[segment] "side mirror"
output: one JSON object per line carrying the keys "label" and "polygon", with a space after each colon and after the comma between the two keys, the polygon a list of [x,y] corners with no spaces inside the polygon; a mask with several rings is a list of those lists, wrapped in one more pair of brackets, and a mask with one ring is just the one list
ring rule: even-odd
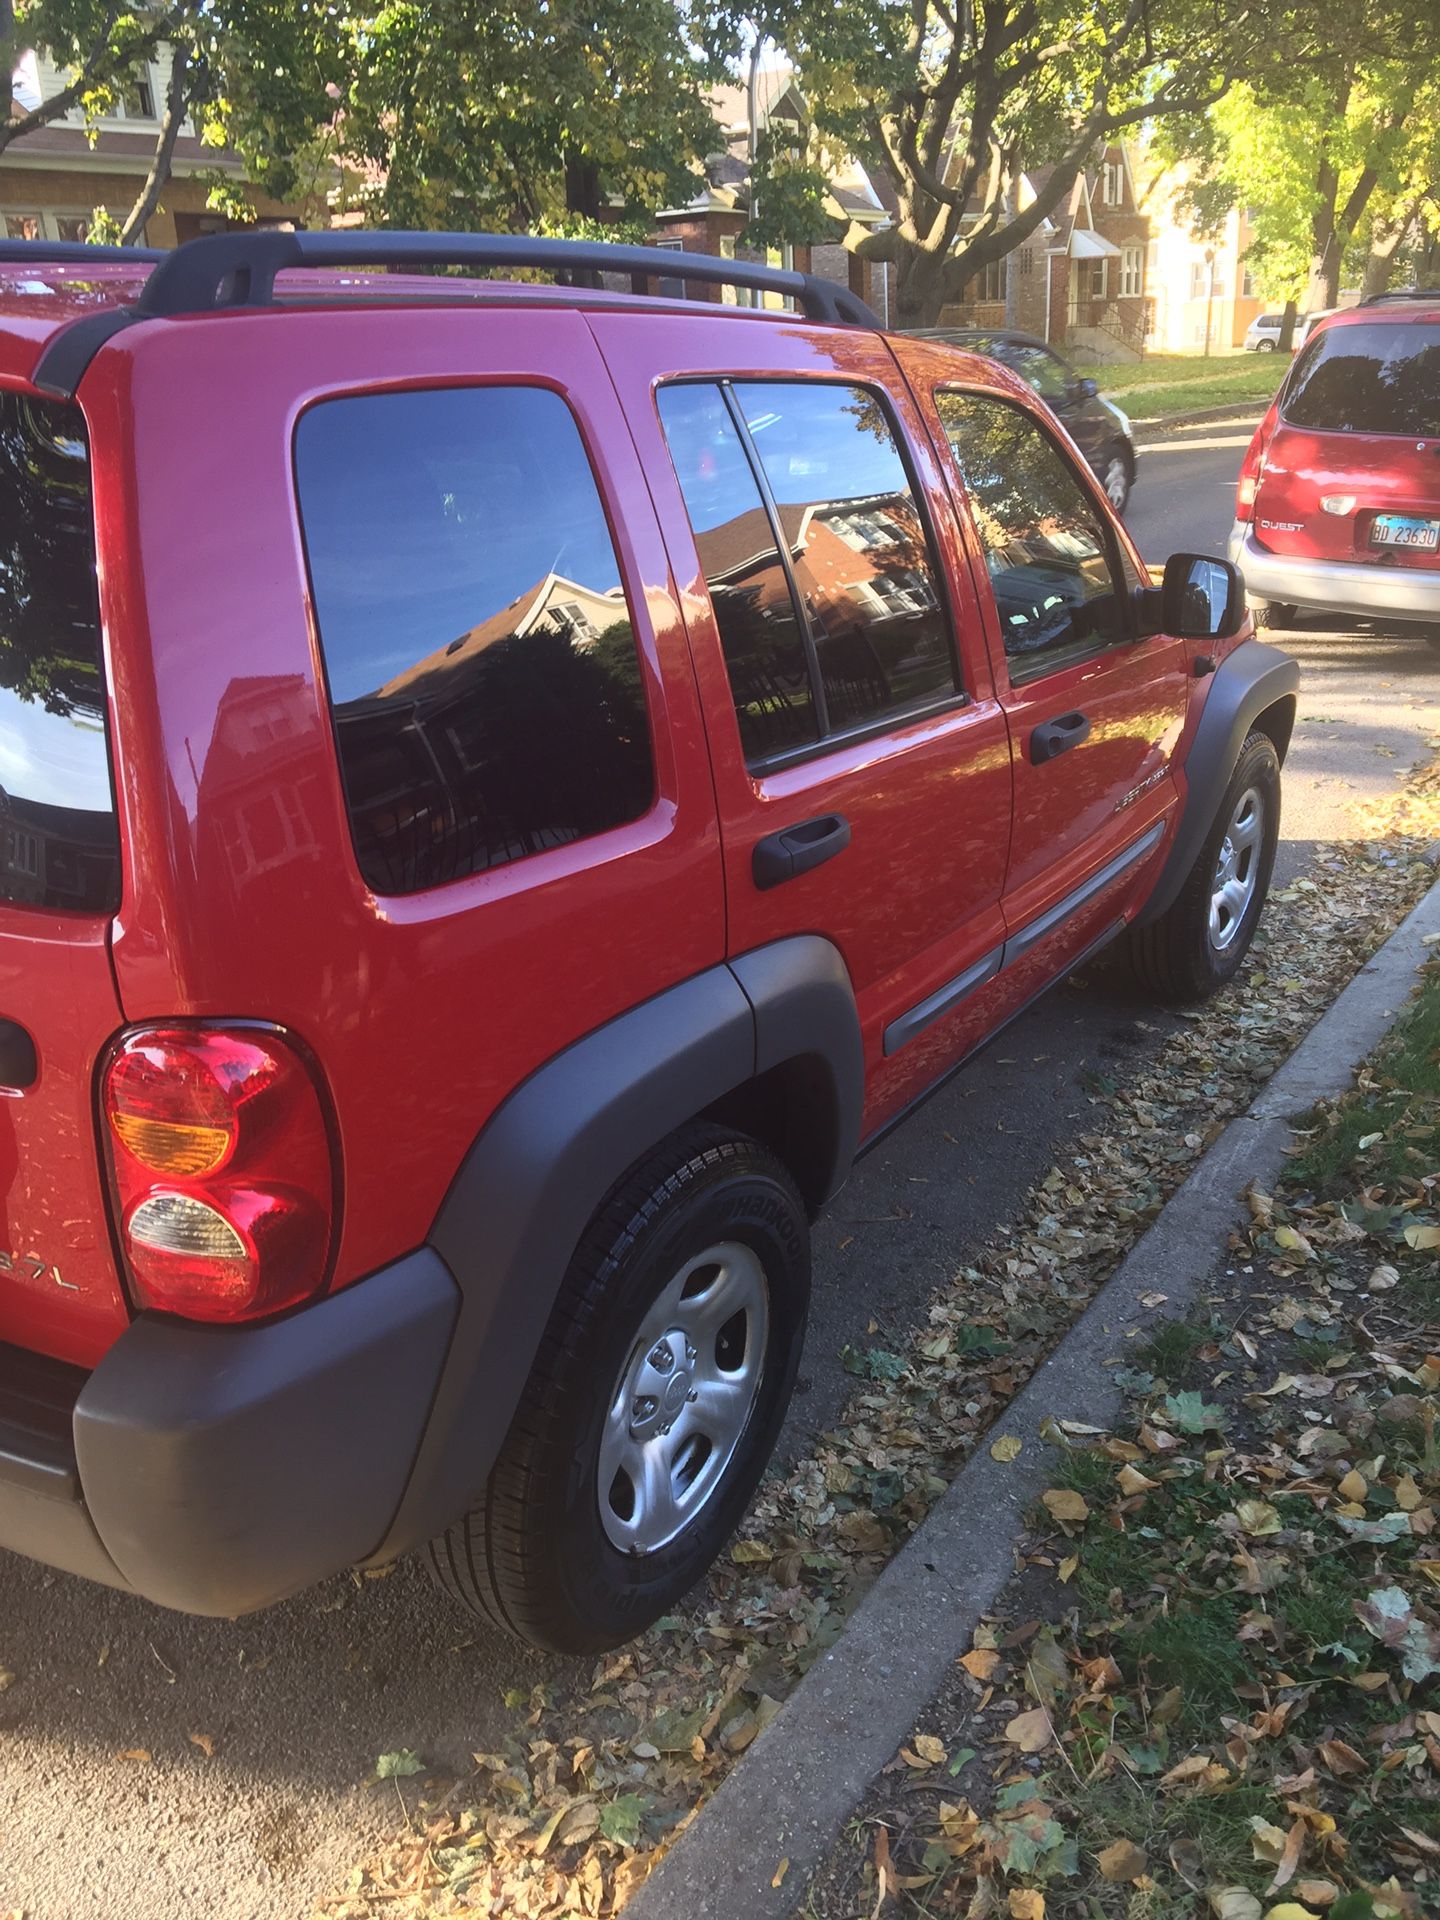
{"label": "side mirror", "polygon": [[1086,401],[1096,398],[1099,393],[1098,383],[1093,377],[1079,377],[1072,383],[1072,395],[1078,401]]}
{"label": "side mirror", "polygon": [[1185,553],[1172,555],[1166,564],[1161,588],[1142,590],[1138,597],[1139,626],[1143,634],[1162,632],[1181,638],[1222,639],[1239,632],[1245,616],[1245,588],[1240,569],[1227,561]]}

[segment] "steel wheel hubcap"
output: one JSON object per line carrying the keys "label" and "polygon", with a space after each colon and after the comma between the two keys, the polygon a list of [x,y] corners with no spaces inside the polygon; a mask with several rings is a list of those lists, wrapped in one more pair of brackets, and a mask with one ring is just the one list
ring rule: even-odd
{"label": "steel wheel hubcap", "polygon": [[748,1422],[763,1376],[768,1338],[769,1296],[764,1268],[756,1252],[739,1242],[718,1243],[686,1262],[650,1306],[620,1370],[606,1416],[596,1475],[600,1512],[607,1538],[620,1550],[639,1557],[668,1545],[704,1508],[716,1492]]}
{"label": "steel wheel hubcap", "polygon": [[1215,951],[1224,951],[1233,943],[1256,891],[1264,826],[1264,803],[1259,791],[1251,787],[1242,794],[1232,813],[1218,857],[1212,885],[1209,919],[1210,942]]}
{"label": "steel wheel hubcap", "polygon": [[1128,490],[1126,469],[1123,461],[1116,456],[1110,462],[1107,468],[1105,480],[1105,491],[1112,506],[1119,509],[1125,502]]}

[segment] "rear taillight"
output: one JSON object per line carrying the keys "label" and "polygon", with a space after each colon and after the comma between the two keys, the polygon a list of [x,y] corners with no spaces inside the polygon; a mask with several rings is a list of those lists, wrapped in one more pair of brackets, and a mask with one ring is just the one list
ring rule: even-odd
{"label": "rear taillight", "polygon": [[136,1305],[203,1320],[229,1322],[263,1317],[312,1297],[324,1287],[335,1226],[335,1169],[324,1107],[315,1076],[294,1045],[270,1028],[167,1025],[131,1029],[116,1042],[105,1063],[100,1089],[102,1122],[117,1229]]}
{"label": "rear taillight", "polygon": [[1267,450],[1278,419],[1278,403],[1273,403],[1255,431],[1243,461],[1238,478],[1235,511],[1237,521],[1248,522],[1253,518],[1255,500],[1263,473]]}

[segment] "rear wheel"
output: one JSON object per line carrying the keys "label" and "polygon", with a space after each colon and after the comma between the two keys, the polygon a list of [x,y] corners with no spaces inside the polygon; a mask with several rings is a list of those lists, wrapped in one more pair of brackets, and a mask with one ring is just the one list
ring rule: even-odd
{"label": "rear wheel", "polygon": [[1255,601],[1250,604],[1257,627],[1279,631],[1291,628],[1297,616],[1298,608],[1290,603]]}
{"label": "rear wheel", "polygon": [[696,1584],[744,1512],[774,1445],[793,1385],[808,1304],[809,1238],[804,1204],[784,1167],[754,1139],[698,1124],[661,1148],[622,1182],[597,1214],[572,1260],[514,1422],[480,1502],[427,1550],[440,1585],[471,1610],[538,1647],[565,1653],[599,1652],[635,1636]]}
{"label": "rear wheel", "polygon": [[1278,342],[1268,338],[1263,338],[1258,341],[1256,350],[1259,352],[1275,352],[1278,346]]}
{"label": "rear wheel", "polygon": [[1183,1003],[1206,999],[1236,975],[1248,949],[1268,890],[1278,836],[1280,780],[1278,755],[1269,737],[1256,731],[1245,740],[1216,818],[1176,900],[1156,921],[1132,931],[1130,949],[1138,981],[1159,1000]]}

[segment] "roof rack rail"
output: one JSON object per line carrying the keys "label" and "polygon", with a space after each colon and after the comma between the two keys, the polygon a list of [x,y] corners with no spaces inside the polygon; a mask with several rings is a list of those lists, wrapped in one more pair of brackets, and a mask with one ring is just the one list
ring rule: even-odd
{"label": "roof rack rail", "polygon": [[311,267],[433,266],[518,267],[564,272],[602,272],[729,285],[791,296],[809,319],[879,328],[880,323],[868,306],[845,285],[800,272],[671,249],[485,233],[441,233],[376,230],[250,230],[200,237],[164,255],[140,297],[137,310],[146,316],[187,314],[220,308],[263,307],[273,303],[275,275],[288,269]]}
{"label": "roof rack rail", "polygon": [[93,356],[107,340],[138,320],[227,309],[263,308],[273,303],[277,273],[295,268],[459,266],[536,268],[560,273],[603,272],[733,286],[794,297],[806,319],[878,329],[882,324],[867,304],[847,287],[815,275],[680,250],[509,235],[378,230],[306,230],[251,229],[198,237],[170,251],[92,247],[84,243],[0,242],[0,259],[139,259],[154,265],[135,304],[91,314],[72,322],[48,341],[31,376],[34,386],[61,399],[72,399]]}
{"label": "roof rack rail", "polygon": [[0,238],[0,263],[75,263],[80,264],[103,263],[156,264],[167,256],[160,249],[129,246],[93,244],[86,242],[33,239]]}
{"label": "roof rack rail", "polygon": [[1365,297],[1358,304],[1362,306],[1371,306],[1389,301],[1422,300],[1440,304],[1440,288],[1410,288],[1385,291]]}

